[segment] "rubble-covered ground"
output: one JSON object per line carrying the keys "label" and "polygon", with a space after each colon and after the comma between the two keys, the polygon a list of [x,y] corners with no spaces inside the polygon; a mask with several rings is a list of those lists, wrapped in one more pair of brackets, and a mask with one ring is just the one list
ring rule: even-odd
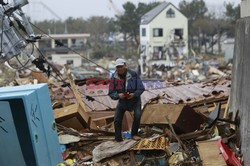
{"label": "rubble-covered ground", "polygon": [[[51,73],[56,77],[47,78],[46,74],[28,70],[15,70],[3,65],[0,67],[0,82],[1,86],[11,86],[42,83],[48,83],[54,112],[54,116],[57,123],[59,139],[61,145],[62,155],[66,165],[76,166],[86,165],[155,165],[239,165],[243,160],[240,152],[239,131],[239,120],[237,117],[233,119],[229,111],[229,105],[228,105],[231,82],[231,75],[230,65],[219,66],[211,61],[208,63],[205,71],[203,64],[189,61],[168,71],[162,70],[161,81],[145,79],[144,83],[146,90],[142,96],[142,114],[140,132],[140,140],[135,140],[131,139],[130,131],[133,118],[133,113],[127,112],[123,120],[123,129],[124,141],[120,143],[114,142],[114,112],[117,102],[112,100],[107,96],[108,90],[108,85],[98,83],[98,79],[89,86],[85,78],[82,80],[73,80],[75,77],[65,72],[58,78],[55,73]],[[85,121],[86,116],[89,117],[89,121]],[[88,88],[91,86],[96,88]],[[149,87],[149,80],[151,83]]]}

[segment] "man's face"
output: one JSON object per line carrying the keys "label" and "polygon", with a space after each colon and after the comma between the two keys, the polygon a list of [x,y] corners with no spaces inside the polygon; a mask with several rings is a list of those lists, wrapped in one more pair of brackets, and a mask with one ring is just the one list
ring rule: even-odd
{"label": "man's face", "polygon": [[116,67],[116,70],[119,75],[123,75],[126,71],[127,70],[127,66],[124,64],[125,65],[120,65]]}

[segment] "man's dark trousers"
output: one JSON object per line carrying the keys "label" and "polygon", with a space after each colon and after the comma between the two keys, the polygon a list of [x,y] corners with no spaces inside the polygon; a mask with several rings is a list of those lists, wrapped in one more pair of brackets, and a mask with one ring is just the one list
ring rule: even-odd
{"label": "man's dark trousers", "polygon": [[132,103],[124,101],[119,101],[117,106],[116,108],[114,120],[115,130],[115,140],[118,141],[122,141],[122,133],[121,135],[122,129],[122,122],[125,111],[134,111],[134,117],[131,134],[132,136],[137,135],[138,135],[138,130],[140,125],[141,111],[141,102],[140,100],[136,100],[138,101]]}

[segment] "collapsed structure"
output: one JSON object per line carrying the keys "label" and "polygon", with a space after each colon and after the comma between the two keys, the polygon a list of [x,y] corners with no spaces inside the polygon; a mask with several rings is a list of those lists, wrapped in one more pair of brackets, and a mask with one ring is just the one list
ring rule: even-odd
{"label": "collapsed structure", "polygon": [[147,74],[152,66],[156,66],[171,67],[175,66],[177,61],[176,60],[184,56],[188,56],[188,19],[171,3],[164,2],[159,5],[147,13],[141,18],[140,31],[140,42],[141,46],[140,65],[142,74]]}
{"label": "collapsed structure", "polygon": [[[171,82],[163,82],[148,80],[144,80],[144,85],[146,89],[142,96],[143,113],[142,113],[140,133],[141,141],[134,141],[130,139],[130,133],[132,118],[133,114],[127,112],[123,120],[123,134],[126,139],[120,144],[114,142],[114,129],[113,125],[114,111],[117,103],[107,96],[108,90],[108,85],[102,84],[95,82],[87,85],[87,81],[75,81],[68,69],[67,71],[63,82],[47,80],[45,75],[36,73],[32,73],[24,78],[15,79],[11,85],[17,85],[39,83],[48,83],[52,102],[51,106],[54,110],[54,117],[57,124],[60,144],[62,151],[62,156],[65,161],[69,162],[71,161],[77,165],[107,164],[130,165],[157,164],[164,165],[168,163],[169,165],[188,164],[225,164],[231,161],[225,161],[219,149],[226,148],[225,143],[233,149],[239,158],[238,141],[237,143],[238,120],[230,121],[228,118],[228,100],[231,83],[230,77],[212,80],[199,83]],[[217,160],[209,160],[210,157],[219,159]],[[221,138],[223,142],[217,143]],[[205,148],[209,145],[210,149]]]}

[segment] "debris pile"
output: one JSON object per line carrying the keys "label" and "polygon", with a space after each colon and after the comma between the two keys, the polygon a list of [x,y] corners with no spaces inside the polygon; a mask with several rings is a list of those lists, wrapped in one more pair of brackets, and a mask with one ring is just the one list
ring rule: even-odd
{"label": "debris pile", "polygon": [[141,140],[132,140],[128,131],[123,132],[125,141],[118,143],[114,141],[114,137],[106,134],[100,134],[75,131],[75,129],[58,126],[60,137],[65,136],[68,134],[76,136],[65,141],[66,147],[64,158],[74,158],[77,165],[159,165],[231,165],[241,165],[238,137],[238,127],[239,123],[238,119],[231,121],[220,117],[223,105],[219,104],[215,107],[213,111],[201,114],[198,107],[191,107],[184,104],[180,105],[168,104],[158,104],[150,103],[144,109],[141,122],[140,136]]}
{"label": "debris pile", "polygon": [[32,72],[28,77],[15,79],[10,85],[16,85],[40,83],[47,83],[49,84],[55,119],[57,123],[58,133],[62,156],[65,162],[61,165],[79,166],[86,165],[192,165],[241,165],[243,159],[240,153],[239,132],[239,120],[237,114],[232,121],[232,115],[228,113],[229,96],[231,81],[228,77],[197,83],[178,82],[144,80],[144,84],[146,89],[142,96],[142,111],[141,124],[139,134],[140,138],[136,140],[131,139],[130,131],[133,119],[133,113],[127,111],[124,117],[122,126],[123,130],[124,141],[119,143],[114,141],[114,112],[117,102],[110,99],[108,95],[108,84],[101,85],[97,82],[90,86],[86,82],[74,81],[72,75],[66,69],[64,82],[47,80],[45,76],[41,73],[36,73]]}
{"label": "debris pile", "polygon": [[[78,136],[78,143],[72,142],[66,145],[66,155],[65,159],[75,159],[75,165],[184,165],[218,165],[226,165],[231,162],[231,158],[234,156],[234,161],[240,163],[240,154],[238,138],[238,120],[230,121],[228,110],[228,100],[231,82],[230,78],[224,78],[198,83],[168,82],[162,82],[161,86],[154,88],[160,82],[154,82],[149,85],[144,79],[146,90],[142,96],[143,113],[142,113],[140,133],[140,140],[135,140],[131,139],[130,131],[133,118],[133,113],[127,112],[123,120],[123,135],[126,140],[121,143],[116,143],[113,136],[114,128],[113,124],[114,112],[117,103],[107,96],[108,90],[108,85],[103,85],[101,89],[94,89],[90,88],[86,85],[75,86],[83,103],[91,121],[95,123],[97,131],[86,128],[86,123],[82,123],[85,119],[80,113],[75,96],[74,91],[70,91],[68,87],[58,87],[62,95],[54,92],[54,102],[58,100],[63,96],[69,99],[68,101],[75,104],[64,107],[55,109],[55,117],[58,124],[64,128],[58,127],[60,135],[68,134]],[[229,153],[223,155],[224,150]],[[227,159],[225,155],[232,155]],[[216,158],[216,160],[211,160],[211,158]]]}
{"label": "debris pile", "polygon": [[[167,66],[161,65],[153,65],[149,68],[147,73],[145,77],[155,78],[159,78],[165,80],[171,81],[175,80],[189,82],[199,82],[204,81],[208,79],[217,79],[224,76],[231,76],[232,64],[225,64],[225,62],[219,58],[210,57],[206,57],[199,55],[201,56],[193,57],[188,57],[190,58],[183,57],[182,59],[178,59],[174,65]],[[220,61],[222,62],[217,62]]]}

